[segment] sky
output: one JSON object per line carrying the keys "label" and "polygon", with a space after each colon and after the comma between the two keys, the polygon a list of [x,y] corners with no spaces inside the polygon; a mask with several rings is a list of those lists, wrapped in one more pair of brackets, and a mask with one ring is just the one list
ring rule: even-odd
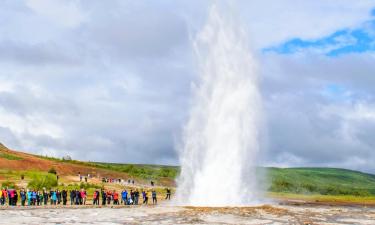
{"label": "sky", "polygon": [[[206,21],[211,4],[222,4],[222,1],[160,0],[156,1],[92,0],[2,0],[0,4],[0,142],[11,148],[27,152],[58,157],[69,155],[73,158],[83,160],[137,163],[178,164],[177,144],[180,140],[182,128],[187,119],[191,97],[191,87],[198,77],[192,41]],[[268,0],[250,1],[240,0],[231,2],[241,25],[248,31],[252,53],[258,61],[266,131],[259,161],[261,165],[290,167],[307,166],[341,167],[375,173],[375,2],[371,0],[320,0],[302,1],[286,0],[280,1]]]}

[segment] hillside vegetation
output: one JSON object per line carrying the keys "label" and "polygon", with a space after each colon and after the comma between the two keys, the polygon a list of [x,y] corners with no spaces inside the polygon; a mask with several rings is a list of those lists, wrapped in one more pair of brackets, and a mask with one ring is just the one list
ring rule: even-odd
{"label": "hillside vegetation", "polygon": [[274,192],[294,193],[301,194],[310,194],[333,195],[343,195],[366,196],[375,195],[375,175],[345,169],[325,168],[287,168],[283,169],[279,168],[267,168],[267,172],[269,181],[270,182],[269,191]]}

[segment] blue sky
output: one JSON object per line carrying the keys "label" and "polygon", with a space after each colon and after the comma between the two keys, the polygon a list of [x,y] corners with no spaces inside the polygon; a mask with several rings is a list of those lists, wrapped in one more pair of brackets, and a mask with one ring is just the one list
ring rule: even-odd
{"label": "blue sky", "polygon": [[[69,155],[76,159],[102,161],[146,163],[178,164],[177,144],[190,107],[191,89],[198,76],[192,41],[205,23],[210,6],[215,2],[220,5],[222,1],[179,1],[57,0],[0,1],[0,141],[11,148],[39,154],[58,156]],[[233,11],[225,10],[236,15],[238,22],[248,33],[250,47],[259,64],[260,82],[266,120],[260,164],[274,166],[320,166],[341,167],[375,172],[375,76],[374,31],[375,21],[374,0],[321,0],[307,1],[283,0],[243,1],[232,1]]]}
{"label": "blue sky", "polygon": [[[320,37],[316,39],[306,39],[295,37],[282,43],[275,46],[267,47],[262,50],[265,52],[275,52],[281,54],[294,54],[299,52],[308,51],[316,51],[327,56],[336,57],[344,54],[357,53],[371,52],[375,51],[375,18],[370,18],[372,19],[367,21],[360,24],[360,26],[352,28],[346,28],[344,27],[326,36]],[[374,17],[375,17],[374,8],[370,13]]]}

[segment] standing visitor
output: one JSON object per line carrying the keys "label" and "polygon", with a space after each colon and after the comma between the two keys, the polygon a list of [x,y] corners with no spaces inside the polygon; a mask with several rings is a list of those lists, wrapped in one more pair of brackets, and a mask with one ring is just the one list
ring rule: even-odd
{"label": "standing visitor", "polygon": [[82,204],[85,205],[86,204],[86,200],[87,194],[85,190],[83,189],[81,189],[81,193],[80,191],[82,201],[81,202],[81,206]]}
{"label": "standing visitor", "polygon": [[139,196],[139,192],[137,188],[136,191],[134,193],[134,204],[137,205],[138,205]]}
{"label": "standing visitor", "polygon": [[105,190],[102,189],[101,193],[102,199],[102,204],[103,206],[106,205],[106,194]]}
{"label": "standing visitor", "polygon": [[13,204],[14,193],[12,189],[8,189],[8,196],[9,206],[12,206]]}
{"label": "standing visitor", "polygon": [[3,205],[4,204],[3,197],[3,190],[4,189],[0,190],[0,205]]}
{"label": "standing visitor", "polygon": [[110,205],[112,199],[112,195],[111,191],[107,191],[107,195],[106,193],[107,197],[107,204]]}
{"label": "standing visitor", "polygon": [[70,190],[70,197],[71,205],[74,205],[75,201],[75,190]]}
{"label": "standing visitor", "polygon": [[64,189],[63,188],[61,195],[62,193],[62,197],[63,205],[66,205],[67,203],[67,191]]}
{"label": "standing visitor", "polygon": [[166,188],[166,198],[164,199],[168,200],[166,199],[170,200],[171,192],[172,191],[168,188]]}
{"label": "standing visitor", "polygon": [[7,192],[6,188],[2,190],[2,202],[1,200],[2,205],[5,205],[6,203],[7,196]]}
{"label": "standing visitor", "polygon": [[36,192],[36,205],[40,206],[39,205],[41,204],[40,199],[41,194],[39,190]]}
{"label": "standing visitor", "polygon": [[123,190],[121,194],[122,200],[122,201],[126,206],[128,204],[127,195],[128,194],[126,190],[124,190],[124,192]]}
{"label": "standing visitor", "polygon": [[44,197],[44,193],[39,191],[38,192],[38,196],[40,196],[38,198],[41,206],[43,203]]}
{"label": "standing visitor", "polygon": [[57,204],[60,204],[61,202],[61,196],[62,198],[61,193],[58,188],[56,191],[57,200]]}
{"label": "standing visitor", "polygon": [[36,205],[37,195],[37,193],[34,189],[32,192],[32,205]]}
{"label": "standing visitor", "polygon": [[114,205],[118,205],[119,204],[119,200],[118,202],[119,199],[119,196],[117,192],[114,190],[113,191],[113,203]]}
{"label": "standing visitor", "polygon": [[27,190],[27,196],[28,206],[32,205],[31,204],[32,198],[32,194],[31,190]]}
{"label": "standing visitor", "polygon": [[20,193],[21,201],[21,205],[24,206],[25,206],[26,197],[26,193],[24,189],[21,189]]}
{"label": "standing visitor", "polygon": [[155,190],[152,190],[152,196],[153,204],[157,204],[157,195]]}
{"label": "standing visitor", "polygon": [[57,200],[57,193],[58,192],[54,191],[53,190],[51,199],[54,206],[55,204],[56,206]]}
{"label": "standing visitor", "polygon": [[48,201],[48,198],[49,196],[47,191],[44,187],[43,190],[43,197],[44,205],[47,205]]}
{"label": "standing visitor", "polygon": [[16,206],[18,201],[18,194],[16,190],[14,190],[14,198],[13,205]]}
{"label": "standing visitor", "polygon": [[146,205],[148,204],[148,199],[147,192],[145,191],[142,192],[143,200],[143,204],[147,204]]}
{"label": "standing visitor", "polygon": [[130,191],[130,204],[134,204],[134,193],[132,189]]}
{"label": "standing visitor", "polygon": [[80,205],[82,201],[81,199],[81,195],[79,190],[77,190],[75,191],[76,195],[75,193],[76,197],[76,205]]}
{"label": "standing visitor", "polygon": [[49,193],[50,203],[50,205],[53,205],[53,199],[52,198],[53,194],[53,190],[51,189]]}

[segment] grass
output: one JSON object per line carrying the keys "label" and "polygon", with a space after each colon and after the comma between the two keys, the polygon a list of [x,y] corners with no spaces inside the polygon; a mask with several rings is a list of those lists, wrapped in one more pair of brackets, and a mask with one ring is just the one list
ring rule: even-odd
{"label": "grass", "polygon": [[267,196],[268,197],[281,200],[292,200],[294,199],[299,200],[303,200],[309,202],[316,202],[337,203],[344,203],[365,204],[370,204],[374,205],[375,203],[375,196],[364,196],[342,195],[337,195],[339,196],[331,195],[326,195],[314,194],[308,195],[304,194],[284,193],[280,192],[274,193],[276,192],[269,192],[268,191]]}
{"label": "grass", "polygon": [[0,152],[0,158],[2,158],[10,160],[21,160],[24,158],[15,155],[2,152]]}
{"label": "grass", "polygon": [[175,166],[154,165],[142,164],[127,164],[115,163],[93,162],[86,162],[75,160],[65,160],[53,157],[46,156],[42,156],[38,155],[39,158],[44,159],[55,161],[55,162],[68,163],[86,166],[110,170],[118,172],[122,172],[126,173],[135,178],[148,179],[153,179],[157,180],[159,179],[166,178],[175,179],[178,175],[179,171],[179,167]]}
{"label": "grass", "polygon": [[137,164],[128,164],[108,163],[94,162],[90,162],[90,165],[99,168],[111,170],[119,172],[123,172],[127,173],[131,176],[144,179],[153,179],[168,178],[173,179],[177,177],[178,173],[178,167],[172,166],[153,165]]}
{"label": "grass", "polygon": [[363,173],[356,171],[342,169],[328,168],[288,168],[284,169],[278,168],[268,168],[266,171],[268,179],[270,192],[290,193],[310,195],[313,194],[339,196],[343,195],[352,196],[375,196],[375,175]]}

